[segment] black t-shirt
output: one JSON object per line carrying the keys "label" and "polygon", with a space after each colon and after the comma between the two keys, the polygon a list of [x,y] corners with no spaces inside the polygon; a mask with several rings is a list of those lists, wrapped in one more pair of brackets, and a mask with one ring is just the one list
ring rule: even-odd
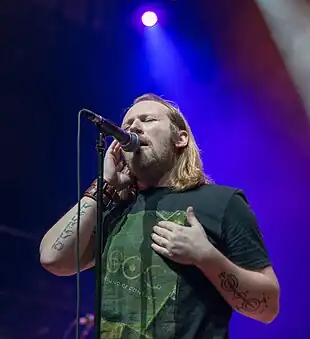
{"label": "black t-shirt", "polygon": [[116,210],[105,218],[105,230],[109,224],[109,234],[102,260],[104,274],[102,294],[102,322],[101,326],[102,338],[111,339],[228,339],[228,326],[232,313],[232,309],[197,267],[181,265],[159,255],[151,249],[151,235],[153,226],[161,220],[168,220],[187,227],[186,210],[188,206],[193,206],[197,218],[204,228],[211,243],[234,263],[246,269],[255,270],[269,266],[270,262],[254,215],[250,208],[242,191],[219,185],[205,185],[198,188],[181,192],[174,192],[166,188],[148,189],[140,192],[132,203],[121,210]]}

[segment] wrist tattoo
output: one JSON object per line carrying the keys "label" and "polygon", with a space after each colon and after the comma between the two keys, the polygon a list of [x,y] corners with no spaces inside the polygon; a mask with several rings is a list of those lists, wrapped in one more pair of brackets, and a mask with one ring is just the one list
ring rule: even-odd
{"label": "wrist tattoo", "polygon": [[240,300],[240,303],[236,307],[237,311],[248,313],[257,313],[262,314],[268,307],[267,299],[269,299],[263,292],[261,298],[253,297],[249,296],[249,291],[245,290],[246,291],[240,291],[239,286],[239,281],[235,275],[229,274],[223,272],[218,276],[221,280],[221,287],[223,291],[233,294],[233,300]]}
{"label": "wrist tattoo", "polygon": [[[51,248],[57,251],[62,251],[65,245],[64,240],[70,237],[75,234],[78,216],[78,214],[75,214],[69,222],[65,227],[59,236],[53,244]],[[84,202],[80,210],[80,216],[86,215],[85,214],[87,209],[91,207],[90,203]]]}

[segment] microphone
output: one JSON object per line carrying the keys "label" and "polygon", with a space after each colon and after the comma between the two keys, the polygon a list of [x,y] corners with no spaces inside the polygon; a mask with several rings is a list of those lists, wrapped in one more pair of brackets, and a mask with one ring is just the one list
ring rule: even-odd
{"label": "microphone", "polygon": [[122,148],[125,152],[135,152],[140,146],[140,140],[137,134],[132,132],[127,132],[101,116],[87,109],[82,109],[81,111],[86,114],[87,117],[93,122],[100,127],[100,128],[106,135],[114,137],[120,144]]}

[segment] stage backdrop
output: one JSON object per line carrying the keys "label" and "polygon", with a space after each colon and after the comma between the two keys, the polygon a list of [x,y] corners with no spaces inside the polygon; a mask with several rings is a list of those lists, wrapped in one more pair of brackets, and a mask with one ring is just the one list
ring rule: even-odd
{"label": "stage backdrop", "polygon": [[[2,35],[0,61],[2,86],[1,95],[1,131],[0,136],[1,158],[0,174],[1,196],[1,223],[0,336],[7,339],[60,338],[75,316],[75,277],[57,278],[44,271],[39,265],[38,246],[43,233],[76,202],[76,139],[78,110],[86,106],[119,124],[125,110],[136,96],[149,92],[154,92],[178,103],[192,127],[202,152],[205,169],[217,183],[243,188],[256,214],[281,286],[281,307],[279,316],[272,324],[267,326],[235,314],[231,324],[231,338],[236,339],[305,339],[310,338],[309,305],[309,270],[310,244],[309,240],[310,142],[309,119],[265,23],[255,3],[251,1],[195,1],[188,4],[183,1],[163,1],[160,6],[159,25],[149,30],[143,29],[138,19],[140,6],[137,1],[107,3],[96,1],[24,1],[1,3],[0,24]],[[83,119],[81,137],[81,182],[83,191],[96,176],[97,159],[95,150],[96,130],[91,123]],[[93,312],[94,275],[92,271],[82,274],[82,313]]]}

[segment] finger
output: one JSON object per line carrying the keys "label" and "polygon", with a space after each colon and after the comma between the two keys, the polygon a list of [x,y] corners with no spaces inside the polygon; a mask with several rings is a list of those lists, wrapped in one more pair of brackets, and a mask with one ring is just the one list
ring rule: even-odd
{"label": "finger", "polygon": [[120,143],[116,140],[114,140],[116,143],[114,147],[115,150],[119,151],[121,148],[121,147]]}
{"label": "finger", "polygon": [[197,226],[201,227],[201,226],[194,213],[194,211],[193,207],[189,206],[191,207],[188,207],[186,212],[187,216],[187,220],[191,226],[197,227]]}
{"label": "finger", "polygon": [[125,173],[129,173],[130,171],[128,166],[125,162],[124,160],[123,162],[124,166],[122,172]]}
{"label": "finger", "polygon": [[116,166],[116,170],[119,172],[123,171],[125,164],[123,161],[120,161],[118,165]]}
{"label": "finger", "polygon": [[115,146],[116,148],[117,141],[114,140],[109,146],[106,152],[107,155],[114,155],[115,151]]}
{"label": "finger", "polygon": [[120,144],[116,141],[113,141],[110,146],[108,150],[109,155],[113,157],[115,162],[115,165],[119,164],[119,163],[121,159],[121,148]]}
{"label": "finger", "polygon": [[122,174],[130,178],[132,179],[130,180],[134,180],[134,176],[130,171],[129,167],[126,165],[125,165],[122,170],[121,173]]}
{"label": "finger", "polygon": [[161,227],[155,226],[153,228],[153,232],[159,236],[160,236],[166,239],[170,240],[170,238],[172,234],[173,233],[169,230]]}
{"label": "finger", "polygon": [[151,246],[153,250],[159,254],[169,258],[170,257],[172,256],[169,251],[165,248],[160,246],[155,243],[152,243]]}
{"label": "finger", "polygon": [[172,232],[173,231],[177,228],[180,227],[180,226],[172,222],[168,221],[161,221],[159,222],[158,222],[157,226],[158,226],[162,228],[166,229]]}
{"label": "finger", "polygon": [[118,142],[115,140],[113,140],[108,149],[110,151],[114,151],[115,148]]}
{"label": "finger", "polygon": [[168,240],[160,236],[155,233],[152,233],[151,236],[152,240],[158,245],[162,247],[165,247],[166,248],[169,242]]}
{"label": "finger", "polygon": [[120,146],[119,142],[115,141],[115,144],[113,145],[112,152],[116,154],[116,153],[120,155],[121,155],[121,144]]}

